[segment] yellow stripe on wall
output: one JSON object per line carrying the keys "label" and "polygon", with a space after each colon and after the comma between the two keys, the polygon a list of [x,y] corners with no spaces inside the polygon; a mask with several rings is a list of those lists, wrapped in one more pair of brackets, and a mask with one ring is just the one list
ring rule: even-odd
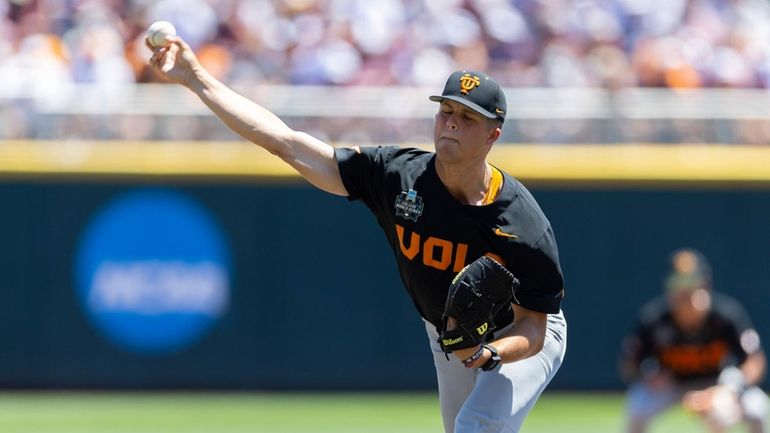
{"label": "yellow stripe on wall", "polygon": [[118,177],[171,176],[212,178],[217,177],[227,178],[232,177],[278,178],[298,177],[291,167],[261,148],[245,142],[179,142],[67,141],[63,142],[41,141],[16,141],[12,142],[0,142],[0,176],[32,176],[36,175]]}
{"label": "yellow stripe on wall", "polygon": [[[498,145],[494,147],[489,159],[494,164],[523,181],[575,185],[590,183],[608,186],[655,183],[698,183],[770,185],[770,146],[700,145]],[[207,180],[235,178],[260,181],[271,178],[287,180],[299,178],[290,166],[257,146],[243,142],[183,142],[61,141],[0,141],[0,178],[74,177],[81,178],[127,177],[140,179],[146,177],[176,177]]]}
{"label": "yellow stripe on wall", "polygon": [[770,147],[726,145],[669,145],[646,144],[642,145],[566,145],[562,146],[542,145],[513,146],[495,149],[490,157],[491,161],[502,161],[502,166],[509,172],[520,178],[532,181],[605,183],[610,186],[615,183],[660,183],[770,183]]}

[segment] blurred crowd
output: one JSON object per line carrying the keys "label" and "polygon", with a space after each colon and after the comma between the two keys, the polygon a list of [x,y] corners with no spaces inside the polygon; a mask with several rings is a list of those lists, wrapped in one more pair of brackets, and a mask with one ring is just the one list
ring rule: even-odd
{"label": "blurred crowd", "polygon": [[27,89],[36,95],[49,95],[75,84],[90,84],[107,88],[161,80],[146,64],[150,54],[143,42],[145,28],[156,20],[170,20],[214,75],[239,89],[259,84],[382,85],[441,86],[450,72],[460,67],[490,71],[505,87],[600,87],[615,89],[633,86],[667,88],[770,88],[770,2],[766,0],[188,0],[0,0],[0,95],[13,94],[14,89]]}
{"label": "blurred crowd", "polygon": [[0,74],[2,81],[44,78],[50,86],[62,81],[107,83],[155,81],[145,65],[148,53],[142,43],[143,32],[151,21],[170,20],[216,75],[232,83],[243,82],[360,85],[437,85],[458,66],[490,71],[504,86],[766,87],[770,86],[770,3],[766,0],[247,0],[0,0],[0,32]]}

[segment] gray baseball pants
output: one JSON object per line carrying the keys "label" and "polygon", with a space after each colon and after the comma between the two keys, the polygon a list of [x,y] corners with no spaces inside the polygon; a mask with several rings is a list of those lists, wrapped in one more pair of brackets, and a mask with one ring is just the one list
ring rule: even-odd
{"label": "gray baseball pants", "polygon": [[[439,397],[445,433],[517,433],[538,398],[560,367],[566,351],[567,326],[563,313],[558,314],[548,315],[546,335],[543,349],[538,354],[526,359],[511,363],[502,364],[493,370],[485,372],[480,369],[468,369],[455,357],[450,354],[448,360],[438,344],[438,335],[434,325],[425,323],[438,379]],[[501,330],[501,334],[509,330],[512,325]]]}

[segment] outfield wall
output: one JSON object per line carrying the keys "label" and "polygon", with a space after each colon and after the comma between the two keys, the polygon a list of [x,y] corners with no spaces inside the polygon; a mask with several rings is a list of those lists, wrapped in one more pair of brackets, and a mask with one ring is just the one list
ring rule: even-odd
{"label": "outfield wall", "polygon": [[[363,205],[317,191],[276,164],[265,162],[260,151],[244,158],[223,157],[202,167],[232,164],[218,173],[192,170],[184,162],[206,147],[179,154],[163,148],[123,150],[123,158],[110,157],[111,167],[83,156],[77,165],[69,158],[48,159],[15,153],[15,160],[0,151],[0,219],[0,291],[4,294],[0,314],[0,387],[212,388],[257,389],[377,389],[432,388],[435,382],[423,327],[397,277],[394,260],[373,217]],[[669,168],[643,170],[626,158],[627,171],[614,168],[611,160],[594,153],[595,175],[580,178],[579,171],[536,172],[532,148],[495,153],[493,161],[511,173],[521,172],[555,228],[568,292],[563,303],[569,323],[568,356],[552,387],[563,389],[609,389],[621,387],[615,367],[621,336],[631,326],[638,305],[658,293],[668,252],[680,246],[700,247],[712,261],[716,287],[743,300],[761,335],[770,336],[768,247],[770,243],[770,181],[755,167],[767,162],[762,149],[751,157],[727,151],[720,159],[695,152],[675,165],[669,155],[647,157],[674,164]],[[257,178],[237,169],[245,164],[266,164]],[[714,158],[713,168],[703,168],[709,158]],[[717,173],[710,179],[692,173]],[[648,150],[626,148],[640,156]],[[133,167],[133,172],[121,171],[116,166]],[[575,159],[584,154],[571,147]]]}

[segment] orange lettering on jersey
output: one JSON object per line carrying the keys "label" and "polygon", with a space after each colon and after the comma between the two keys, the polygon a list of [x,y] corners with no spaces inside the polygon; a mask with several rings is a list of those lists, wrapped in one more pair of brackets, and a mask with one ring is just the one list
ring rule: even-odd
{"label": "orange lettering on jersey", "polygon": [[413,260],[419,252],[420,248],[420,237],[418,233],[412,232],[410,236],[410,244],[408,249],[405,247],[403,238],[404,236],[404,228],[396,223],[396,230],[400,245],[400,248],[405,257],[406,257],[410,260]]}
{"label": "orange lettering on jersey", "polygon": [[660,356],[661,364],[667,367],[677,373],[686,375],[699,374],[705,374],[718,371],[724,359],[729,353],[728,345],[722,341],[715,341],[704,346],[684,345],[673,346],[664,349]]}
{"label": "orange lettering on jersey", "polygon": [[458,243],[457,245],[455,257],[454,262],[454,266],[453,271],[456,273],[460,272],[463,268],[465,266],[468,247],[468,244]]}
{"label": "orange lettering on jersey", "polygon": [[[434,237],[429,237],[425,242],[423,246],[423,263],[427,266],[433,267],[440,270],[446,270],[451,263],[453,246],[452,242],[442,239]],[[435,249],[440,247],[440,260],[435,260]]]}
{"label": "orange lettering on jersey", "polygon": [[451,241],[436,237],[428,237],[422,245],[421,242],[421,235],[415,232],[411,232],[408,247],[404,245],[405,229],[402,225],[396,224],[395,226],[400,245],[400,249],[402,253],[407,259],[412,260],[419,254],[422,248],[422,261],[424,265],[443,271],[449,269],[450,265],[455,273],[459,272],[466,264],[468,245],[463,243],[459,243],[455,244]]}
{"label": "orange lettering on jersey", "polygon": [[490,252],[489,252],[484,255],[491,258],[499,263],[503,266],[506,266],[506,263],[504,259],[500,256],[494,253]]}

